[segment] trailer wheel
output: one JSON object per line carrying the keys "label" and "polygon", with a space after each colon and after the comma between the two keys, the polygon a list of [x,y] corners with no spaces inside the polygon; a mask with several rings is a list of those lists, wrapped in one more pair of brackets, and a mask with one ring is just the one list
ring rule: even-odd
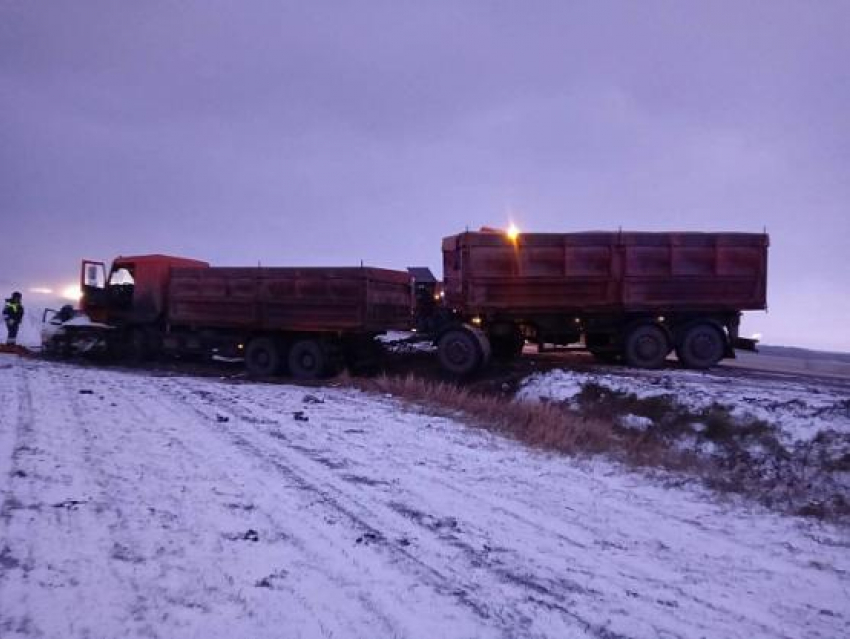
{"label": "trailer wheel", "polygon": [[265,377],[274,375],[279,372],[282,363],[279,349],[275,340],[269,337],[258,337],[251,340],[248,344],[245,353],[245,363],[247,371],[250,375],[255,376]]}
{"label": "trailer wheel", "polygon": [[484,363],[485,355],[481,340],[469,330],[462,328],[455,328],[448,331],[441,336],[437,342],[438,358],[443,369],[455,375],[462,376],[468,375],[476,371]]}
{"label": "trailer wheel", "polygon": [[696,369],[706,369],[715,365],[722,359],[726,349],[725,339],[720,330],[714,325],[704,322],[693,325],[686,330],[680,344],[676,348],[677,357],[686,367]]}
{"label": "trailer wheel", "polygon": [[625,341],[624,356],[627,364],[634,367],[654,369],[662,366],[670,349],[670,347],[666,333],[659,327],[651,324],[642,324],[630,329]]}
{"label": "trailer wheel", "polygon": [[292,376],[298,379],[316,379],[321,377],[327,372],[329,361],[328,355],[324,347],[318,340],[310,339],[295,341],[290,348],[288,358],[289,370]]}

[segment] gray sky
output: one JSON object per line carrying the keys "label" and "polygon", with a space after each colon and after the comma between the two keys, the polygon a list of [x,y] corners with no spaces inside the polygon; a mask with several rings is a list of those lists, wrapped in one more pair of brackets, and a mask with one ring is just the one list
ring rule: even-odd
{"label": "gray sky", "polygon": [[763,333],[766,342],[850,350],[850,259],[850,2],[471,2],[258,2],[0,2],[0,287],[56,286],[76,280],[79,258],[154,252],[193,256],[219,264],[372,264],[391,267],[425,264],[439,272],[441,238],[467,227],[504,226],[512,217],[524,231],[567,231],[596,229],[761,231],[765,225],[771,234],[770,313],[751,313],[744,331]]}

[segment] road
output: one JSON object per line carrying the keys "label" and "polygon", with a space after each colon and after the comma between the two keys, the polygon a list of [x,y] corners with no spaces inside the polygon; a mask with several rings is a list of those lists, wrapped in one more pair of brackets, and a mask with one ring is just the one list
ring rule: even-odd
{"label": "road", "polygon": [[0,635],[6,637],[459,637],[837,637],[847,634],[850,540],[846,530],[812,520],[784,517],[736,500],[719,501],[711,494],[664,473],[649,477],[600,460],[566,458],[531,450],[449,419],[429,416],[394,399],[346,389],[246,383],[161,373],[129,373],[0,356]]}

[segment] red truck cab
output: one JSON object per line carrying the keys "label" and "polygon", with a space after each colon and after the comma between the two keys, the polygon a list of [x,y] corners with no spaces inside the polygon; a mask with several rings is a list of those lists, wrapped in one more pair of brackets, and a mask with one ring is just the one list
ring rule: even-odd
{"label": "red truck cab", "polygon": [[93,321],[112,325],[149,324],[157,321],[164,315],[171,268],[209,268],[208,262],[186,258],[157,254],[136,256],[122,256],[115,259],[107,273],[105,262],[83,260],[81,268],[81,308]]}

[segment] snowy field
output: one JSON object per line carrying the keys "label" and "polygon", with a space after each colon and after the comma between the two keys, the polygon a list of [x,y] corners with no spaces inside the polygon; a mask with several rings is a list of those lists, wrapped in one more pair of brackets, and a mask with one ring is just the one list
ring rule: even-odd
{"label": "snowy field", "polygon": [[555,370],[530,376],[525,380],[517,394],[519,399],[573,402],[588,383],[616,392],[635,395],[639,399],[668,396],[676,404],[695,413],[716,404],[729,407],[731,414],[741,420],[758,419],[774,425],[788,441],[810,440],[822,432],[829,430],[844,434],[850,433],[850,381],[837,379],[822,379],[797,375],[767,374],[744,375],[738,372],[720,369],[710,372],[679,370],[645,370],[620,367],[601,367],[593,371]]}
{"label": "snowy field", "polygon": [[0,356],[0,635],[4,638],[223,637],[367,637],[505,637],[736,637],[843,638],[850,627],[850,537],[847,530],[813,520],[781,516],[743,502],[723,501],[662,474],[650,478],[598,461],[582,461],[540,453],[448,420],[413,412],[394,399],[341,389],[236,383],[216,380],[112,371]]}

